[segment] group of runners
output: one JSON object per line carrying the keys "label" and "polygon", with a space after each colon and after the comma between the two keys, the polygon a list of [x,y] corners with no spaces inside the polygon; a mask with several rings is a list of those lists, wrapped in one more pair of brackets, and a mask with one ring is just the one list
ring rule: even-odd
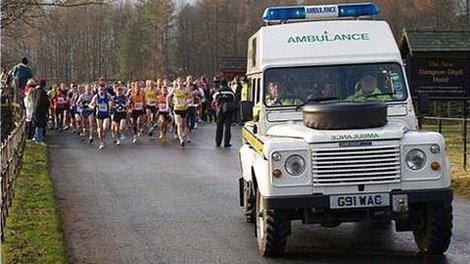
{"label": "group of runners", "polygon": [[54,85],[49,93],[52,102],[50,112],[52,129],[66,130],[70,129],[76,132],[83,140],[87,140],[92,143],[96,135],[99,142],[99,149],[104,148],[106,135],[112,136],[114,145],[120,145],[125,139],[125,130],[130,124],[133,134],[133,143],[140,143],[144,133],[153,138],[157,134],[160,141],[167,141],[170,131],[174,132],[172,137],[179,142],[182,147],[189,143],[191,131],[197,128],[197,123],[203,120],[211,120],[213,113],[211,105],[211,95],[217,87],[217,83],[208,84],[206,76],[195,81],[193,76],[189,75],[185,79],[178,78],[171,82],[167,79],[149,80],[143,82],[139,81],[126,83],[119,81],[111,83],[101,79],[95,83],[72,84],[68,87],[63,83],[58,86]]}

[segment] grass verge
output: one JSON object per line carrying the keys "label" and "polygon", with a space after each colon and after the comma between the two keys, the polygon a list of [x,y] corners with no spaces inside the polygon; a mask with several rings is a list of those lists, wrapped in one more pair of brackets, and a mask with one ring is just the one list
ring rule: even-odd
{"label": "grass verge", "polygon": [[23,159],[23,167],[17,180],[15,195],[5,229],[5,240],[2,244],[2,263],[68,263],[68,258],[65,240],[61,231],[57,208],[54,197],[54,192],[52,184],[50,180],[50,170],[48,153],[46,147],[32,143],[27,143]]}
{"label": "grass verge", "polygon": [[[466,150],[469,155],[467,163],[467,170],[464,170],[463,163],[463,153],[462,130],[462,126],[460,123],[450,122],[445,122],[442,126],[442,133],[445,139],[446,143],[446,148],[450,161],[452,165],[452,186],[455,194],[469,198],[470,198],[470,151]],[[425,124],[424,128],[431,131],[438,131],[437,123],[433,122],[429,122]],[[470,132],[467,139],[467,143],[470,147]]]}

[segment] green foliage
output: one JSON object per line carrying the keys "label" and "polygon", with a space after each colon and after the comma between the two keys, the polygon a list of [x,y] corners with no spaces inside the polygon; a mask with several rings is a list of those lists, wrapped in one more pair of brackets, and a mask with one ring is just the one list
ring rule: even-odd
{"label": "green foliage", "polygon": [[16,125],[15,123],[20,121],[21,114],[19,111],[19,105],[17,104],[12,103],[11,100],[2,100],[5,98],[2,98],[1,111],[1,140],[2,142],[7,139],[11,132],[15,129]]}
{"label": "green foliage", "polygon": [[140,0],[136,2],[135,10],[135,15],[131,20],[127,21],[124,32],[118,40],[117,46],[118,78],[127,80],[132,79],[154,78],[158,75],[165,73],[163,60],[165,51],[164,48],[165,34],[174,9],[172,1],[168,0]]}
{"label": "green foliage", "polygon": [[47,149],[43,146],[31,143],[26,146],[23,162],[23,167],[17,180],[16,187],[16,192],[6,225],[5,232],[5,240],[2,246],[2,263],[68,263],[68,257],[64,238],[61,232],[60,223],[54,198],[54,192],[50,178],[50,170]]}
{"label": "green foliage", "polygon": [[118,70],[117,77],[121,79],[126,80],[130,79],[135,76],[136,70],[136,66],[140,57],[138,45],[136,45],[138,37],[139,32],[137,29],[136,31],[137,23],[133,21],[127,24],[121,37],[118,41],[117,58],[118,66]]}

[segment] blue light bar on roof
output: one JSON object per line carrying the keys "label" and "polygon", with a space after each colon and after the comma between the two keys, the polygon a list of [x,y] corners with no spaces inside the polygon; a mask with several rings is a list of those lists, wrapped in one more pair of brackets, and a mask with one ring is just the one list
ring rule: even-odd
{"label": "blue light bar on roof", "polygon": [[266,9],[263,15],[263,21],[268,22],[295,20],[300,20],[332,18],[360,17],[377,15],[379,11],[378,7],[372,3],[365,3],[361,4],[353,4],[331,5],[303,6],[281,7],[270,7]]}

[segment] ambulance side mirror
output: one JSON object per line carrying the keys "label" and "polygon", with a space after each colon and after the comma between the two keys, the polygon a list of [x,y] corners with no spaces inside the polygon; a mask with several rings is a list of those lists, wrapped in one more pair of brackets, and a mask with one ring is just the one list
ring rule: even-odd
{"label": "ambulance side mirror", "polygon": [[424,117],[425,115],[430,113],[430,99],[428,94],[422,93],[418,93],[417,96],[417,111],[418,111],[417,115],[418,123],[418,127],[421,129],[423,125],[424,121]]}
{"label": "ambulance side mirror", "polygon": [[242,122],[245,122],[252,121],[253,117],[253,103],[250,101],[241,101],[239,106],[240,108],[240,118]]}
{"label": "ambulance side mirror", "polygon": [[431,104],[429,95],[425,93],[418,93],[417,96],[417,108],[419,113],[417,114],[421,115],[424,115],[429,113],[430,111],[430,104]]}

